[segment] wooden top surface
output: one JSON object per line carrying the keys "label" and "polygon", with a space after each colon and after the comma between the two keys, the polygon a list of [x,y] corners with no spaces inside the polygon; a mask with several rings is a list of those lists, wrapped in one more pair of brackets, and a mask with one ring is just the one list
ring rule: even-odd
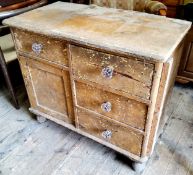
{"label": "wooden top surface", "polygon": [[60,37],[72,41],[112,51],[124,53],[144,58],[145,59],[158,62],[166,62],[176,47],[183,38],[191,26],[190,22],[174,19],[164,17],[150,14],[131,11],[126,11],[118,9],[107,8],[99,7],[91,5],[91,6],[76,4],[61,2],[57,2],[50,5],[45,6],[23,14],[4,20],[4,24],[14,27],[20,28],[59,38]]}

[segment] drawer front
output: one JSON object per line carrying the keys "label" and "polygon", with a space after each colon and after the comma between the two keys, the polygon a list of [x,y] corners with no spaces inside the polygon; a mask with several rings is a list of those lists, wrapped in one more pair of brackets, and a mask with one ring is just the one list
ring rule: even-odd
{"label": "drawer front", "polygon": [[106,54],[88,49],[83,48],[75,46],[70,47],[71,54],[73,74],[77,79],[87,80],[93,82],[98,83],[108,88],[108,87],[128,93],[133,96],[137,96],[146,100],[150,98],[150,91],[152,83],[152,79],[154,70],[154,65],[131,59]]}
{"label": "drawer front", "polygon": [[141,152],[143,139],[143,135],[129,128],[124,127],[119,125],[118,124],[101,118],[95,114],[84,110],[79,108],[76,109],[76,114],[78,118],[78,125],[79,129],[105,141],[117,146],[123,149],[136,155],[140,156]]}
{"label": "drawer front", "polygon": [[33,56],[47,60],[58,64],[68,66],[67,51],[67,46],[65,42],[66,41],[62,41],[47,37],[42,35],[24,31],[23,30],[13,29],[14,39],[15,37],[16,48],[20,51],[30,55]]}
{"label": "drawer front", "polygon": [[76,101],[77,105],[93,111],[111,118],[113,119],[132,126],[133,127],[138,128],[142,130],[144,130],[147,112],[148,107],[144,104],[128,98],[102,90],[103,89],[98,89],[93,86],[92,86],[75,81],[76,93]]}

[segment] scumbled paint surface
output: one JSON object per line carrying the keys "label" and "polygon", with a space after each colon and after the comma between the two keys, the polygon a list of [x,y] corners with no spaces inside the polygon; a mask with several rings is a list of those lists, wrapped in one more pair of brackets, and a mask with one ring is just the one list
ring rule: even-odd
{"label": "scumbled paint surface", "polygon": [[[91,6],[79,5],[58,2],[52,5],[38,9],[11,19],[8,22],[11,26],[13,36],[19,57],[19,60],[23,74],[31,106],[30,111],[35,114],[47,118],[51,120],[101,143],[137,161],[143,162],[147,160],[153,150],[158,126],[165,102],[165,98],[169,93],[172,86],[181,54],[182,43],[175,49],[176,46],[180,43],[189,27],[190,23],[147,14],[120,10],[100,8]],[[113,72],[109,79],[103,76],[103,68],[112,67]],[[40,52],[34,54],[32,47],[34,43],[43,46]],[[105,103],[111,103],[111,110],[105,111],[100,106]],[[173,56],[164,65],[162,62],[167,60],[167,56],[171,51]],[[158,35],[161,31],[168,31],[162,35]],[[176,34],[170,39],[167,35]],[[129,55],[123,56],[122,51]],[[172,33],[169,29],[175,29]],[[111,140],[103,140],[107,138],[111,138]],[[123,115],[128,112],[130,115]],[[159,61],[159,63],[153,61]]]}
{"label": "scumbled paint surface", "polygon": [[[115,89],[143,99],[149,100],[152,83],[153,74],[154,70],[154,65],[152,64],[142,62],[132,59],[120,57],[91,50],[71,45],[70,48],[72,59],[73,74],[76,78],[93,82],[98,83],[106,87]],[[101,73],[104,68],[108,67],[108,66],[112,67],[113,71],[112,77],[109,79],[105,78]]]}
{"label": "scumbled paint surface", "polygon": [[94,6],[90,6],[75,4],[60,2],[59,2],[40,8],[6,20],[3,23],[14,27],[21,28],[48,35],[55,37],[62,37],[68,40],[88,45],[95,46],[109,50],[113,50],[118,52],[122,52],[154,61],[165,62],[169,58],[176,47],[183,38],[191,26],[190,22],[163,17],[149,14],[130,11],[126,11],[118,9],[106,8]]}

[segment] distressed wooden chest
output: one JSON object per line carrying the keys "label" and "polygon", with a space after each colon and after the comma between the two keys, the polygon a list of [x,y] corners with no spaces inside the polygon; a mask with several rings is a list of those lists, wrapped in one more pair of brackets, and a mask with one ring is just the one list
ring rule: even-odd
{"label": "distressed wooden chest", "polygon": [[191,25],[189,22],[162,17],[143,13],[91,6],[58,2],[9,19],[4,21],[5,24],[10,26],[17,51],[18,57],[30,102],[31,106],[30,111],[38,116],[39,120],[47,118],[111,148],[129,157],[135,162],[134,166],[138,171],[145,161],[146,162],[152,153],[156,140],[165,122],[165,116],[163,113],[171,88],[174,82],[180,58],[183,45],[183,40]]}

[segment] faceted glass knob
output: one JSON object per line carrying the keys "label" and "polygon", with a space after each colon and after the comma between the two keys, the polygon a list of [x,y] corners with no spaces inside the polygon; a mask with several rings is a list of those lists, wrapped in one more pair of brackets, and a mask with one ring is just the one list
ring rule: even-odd
{"label": "faceted glass knob", "polygon": [[110,79],[113,77],[113,67],[109,66],[104,68],[103,68],[101,73],[103,77]]}
{"label": "faceted glass knob", "polygon": [[42,44],[37,43],[33,43],[32,45],[32,49],[36,54],[40,54],[40,52],[41,52],[43,47]]}
{"label": "faceted glass knob", "polygon": [[111,109],[112,106],[110,102],[104,102],[101,106],[102,110],[105,112],[110,112],[111,110]]}
{"label": "faceted glass knob", "polygon": [[112,132],[109,130],[104,130],[106,131],[102,132],[102,137],[106,139],[111,139],[112,135]]}

